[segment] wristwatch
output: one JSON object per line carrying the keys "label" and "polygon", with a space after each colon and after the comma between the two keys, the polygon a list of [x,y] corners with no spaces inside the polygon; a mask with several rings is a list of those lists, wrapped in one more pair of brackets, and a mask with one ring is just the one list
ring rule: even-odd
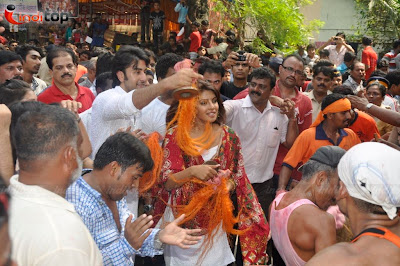
{"label": "wristwatch", "polygon": [[160,250],[164,248],[164,242],[163,244],[159,238],[159,235],[160,231],[158,231],[154,237],[154,247],[156,250]]}
{"label": "wristwatch", "polygon": [[373,106],[373,103],[368,103],[366,106],[366,110],[368,113],[369,109]]}

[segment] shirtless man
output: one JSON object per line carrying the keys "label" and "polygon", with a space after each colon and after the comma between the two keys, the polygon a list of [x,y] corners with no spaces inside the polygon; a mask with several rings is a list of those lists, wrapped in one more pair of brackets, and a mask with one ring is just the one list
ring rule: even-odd
{"label": "shirtless man", "polygon": [[398,161],[400,157],[400,152],[390,147],[380,143],[367,142],[355,146],[348,151],[340,161],[338,168],[340,180],[340,187],[338,197],[338,204],[341,211],[349,218],[351,229],[356,237],[351,243],[340,243],[326,249],[311,259],[307,265],[365,265],[400,265],[400,219],[397,213],[400,206],[400,183],[398,179],[400,168]]}
{"label": "shirtless man", "polygon": [[335,199],[338,194],[339,188],[339,179],[337,171],[337,166],[341,158],[344,154],[345,150],[336,146],[323,146],[317,150],[311,158],[301,168],[303,175],[302,179],[294,189],[288,192],[279,194],[271,205],[270,210],[270,224],[273,241],[275,245],[286,265],[303,265],[315,255],[319,251],[336,243],[335,219],[326,212],[329,206],[335,205]]}

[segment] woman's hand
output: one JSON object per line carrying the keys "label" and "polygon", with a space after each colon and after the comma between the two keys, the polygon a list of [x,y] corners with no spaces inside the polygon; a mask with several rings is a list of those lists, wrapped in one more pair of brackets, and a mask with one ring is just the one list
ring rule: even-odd
{"label": "woman's hand", "polygon": [[195,177],[201,180],[206,181],[209,179],[213,178],[218,173],[216,169],[220,167],[219,163],[218,165],[201,165],[191,166],[190,169],[190,175]]}

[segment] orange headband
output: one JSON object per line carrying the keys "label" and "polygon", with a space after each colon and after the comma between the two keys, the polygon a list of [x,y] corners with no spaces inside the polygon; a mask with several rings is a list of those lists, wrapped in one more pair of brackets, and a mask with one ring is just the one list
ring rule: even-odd
{"label": "orange headband", "polygon": [[324,110],[320,111],[316,119],[312,125],[311,126],[311,127],[315,127],[319,125],[324,119],[323,115],[330,113],[334,113],[346,111],[351,109],[351,103],[347,98],[343,98],[339,100],[338,100],[327,106]]}
{"label": "orange headband", "polygon": [[387,90],[388,88],[388,84],[385,82],[381,80],[375,79],[377,80],[372,80],[368,82],[368,86],[369,85],[372,83],[378,82],[379,83],[385,87]]}

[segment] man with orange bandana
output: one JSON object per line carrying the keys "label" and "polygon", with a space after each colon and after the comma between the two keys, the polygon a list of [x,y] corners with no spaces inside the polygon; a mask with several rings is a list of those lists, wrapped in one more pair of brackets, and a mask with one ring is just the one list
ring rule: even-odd
{"label": "man with orange bandana", "polygon": [[358,137],[352,130],[347,128],[351,119],[350,111],[351,109],[351,102],[343,96],[335,93],[325,96],[321,106],[321,110],[312,126],[300,134],[296,140],[283,161],[282,168],[280,173],[277,194],[286,189],[293,170],[300,162],[303,163],[307,162],[317,149],[323,146],[333,145],[338,146],[346,150],[361,142]]}

